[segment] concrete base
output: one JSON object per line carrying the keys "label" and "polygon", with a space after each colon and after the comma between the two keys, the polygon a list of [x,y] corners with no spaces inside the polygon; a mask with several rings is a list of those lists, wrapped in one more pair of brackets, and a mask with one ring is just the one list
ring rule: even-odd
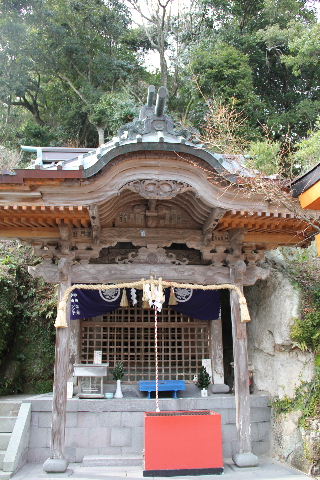
{"label": "concrete base", "polygon": [[259,460],[257,456],[250,452],[246,452],[248,453],[237,453],[232,456],[232,459],[235,464],[239,467],[254,467],[258,466],[259,462]]}
{"label": "concrete base", "polygon": [[119,454],[119,455],[85,455],[82,462],[82,466],[87,467],[110,466],[143,466],[143,460],[142,456],[132,455],[128,454],[124,455]]}
{"label": "concrete base", "polygon": [[44,462],[43,466],[43,470],[48,473],[62,473],[66,472],[68,465],[68,463],[66,459],[62,458],[49,458]]}
{"label": "concrete base", "polygon": [[[144,446],[144,426],[145,412],[155,412],[155,400],[144,398],[125,398],[119,399],[79,399],[75,398],[67,400],[66,431],[64,456],[69,463],[82,462],[84,456],[93,455],[115,456],[119,455],[125,458],[129,455],[141,456]],[[161,411],[191,410],[212,410],[222,415],[222,420],[224,457],[229,458],[239,451],[237,436],[235,400],[234,394],[212,394],[206,398],[200,398],[197,386],[196,388],[197,397],[175,399],[170,397],[159,399]],[[31,399],[32,405],[32,427],[30,431],[30,438],[28,454],[28,463],[43,463],[51,454],[47,441],[50,436],[52,417],[52,396],[40,395]],[[250,398],[252,452],[256,455],[261,456],[269,453],[270,447],[269,441],[270,435],[270,400],[268,396],[252,394]]]}
{"label": "concrete base", "polygon": [[0,480],[10,480],[11,476],[12,478],[13,472],[6,472],[0,471]]}
{"label": "concrete base", "polygon": [[230,389],[228,385],[224,384],[212,384],[211,387],[211,392],[215,394],[222,393],[228,393]]}

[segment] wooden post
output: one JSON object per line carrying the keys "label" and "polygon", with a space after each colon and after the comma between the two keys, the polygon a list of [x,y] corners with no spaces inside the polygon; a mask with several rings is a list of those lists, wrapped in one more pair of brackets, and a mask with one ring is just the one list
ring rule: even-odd
{"label": "wooden post", "polygon": [[[57,473],[66,471],[68,463],[64,456],[65,434],[66,413],[67,393],[67,383],[69,375],[69,349],[70,327],[66,328],[56,328],[56,335],[55,363],[54,370],[54,381],[52,409],[51,444],[51,456],[43,463],[43,469],[49,473]],[[70,268],[72,263],[67,259],[61,259],[59,262],[60,284],[59,293],[59,300],[62,298],[66,290],[71,284]],[[67,308],[67,320],[69,325],[69,316],[70,308]]]}
{"label": "wooden post", "polygon": [[239,451],[233,455],[233,461],[238,467],[255,466],[258,464],[258,458],[252,453],[251,446],[250,409],[249,379],[248,368],[247,341],[246,324],[241,322],[241,318],[239,298],[236,292],[233,289],[230,293],[230,299],[233,341],[234,369],[234,384],[236,408],[236,423],[238,438]]}
{"label": "wooden post", "polygon": [[221,315],[219,318],[211,321],[211,349],[212,369],[213,383],[210,390],[214,393],[226,393],[229,391],[229,387],[224,383],[224,374],[223,351],[222,326]]}
{"label": "wooden post", "polygon": [[68,381],[72,381],[74,377],[73,376],[73,365],[80,363],[80,320],[74,320],[68,321],[69,327],[69,354],[68,377]]}

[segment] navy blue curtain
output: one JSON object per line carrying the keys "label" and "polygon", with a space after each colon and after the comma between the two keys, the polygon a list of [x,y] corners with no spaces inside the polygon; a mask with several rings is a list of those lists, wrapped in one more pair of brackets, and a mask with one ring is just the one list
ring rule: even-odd
{"label": "navy blue curtain", "polygon": [[176,306],[170,306],[175,310],[180,313],[202,320],[214,320],[219,317],[220,307],[220,291],[214,290],[209,291],[186,289],[180,289],[175,289],[175,293],[178,303]]}
{"label": "navy blue curtain", "polygon": [[[119,308],[122,295],[122,290],[118,289],[104,290],[87,290],[75,289],[71,295],[71,304],[70,319],[73,320],[93,317],[111,312]],[[176,306],[169,306],[173,309],[182,314],[196,318],[200,320],[213,320],[219,318],[220,304],[220,291],[207,291],[188,289],[176,288],[175,293],[178,303]],[[168,305],[170,293],[170,289],[166,289],[165,294],[166,299],[164,306]],[[126,289],[129,302],[131,304],[130,289]]]}
{"label": "navy blue curtain", "polygon": [[71,298],[70,319],[73,320],[93,317],[111,312],[119,308],[122,294],[122,290],[118,289],[102,290],[88,290],[76,289],[71,293]]}

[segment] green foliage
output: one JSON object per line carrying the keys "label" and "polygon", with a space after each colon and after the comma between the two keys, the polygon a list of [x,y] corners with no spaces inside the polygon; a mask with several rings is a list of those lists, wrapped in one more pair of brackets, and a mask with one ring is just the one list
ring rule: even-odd
{"label": "green foliage", "polygon": [[291,249],[282,249],[286,260],[286,270],[293,283],[300,289],[302,300],[301,316],[295,320],[291,330],[291,337],[296,346],[304,351],[308,350],[316,354],[320,354],[320,282],[319,259],[311,246],[311,248],[292,251]]}
{"label": "green foliage", "polygon": [[247,105],[256,101],[255,95],[253,90],[252,71],[249,65],[249,61],[248,56],[233,46],[222,43],[211,46],[206,44],[195,50],[191,64],[191,69],[197,80],[202,93],[206,96],[221,98],[223,101],[232,103],[242,109]]}
{"label": "green foliage", "polygon": [[[0,60],[2,67],[0,74],[0,99],[8,108],[10,117],[18,108],[28,114],[39,127],[38,132],[35,128],[24,135],[33,143],[39,144],[64,143],[97,145],[97,132],[92,136],[96,126],[91,123],[90,116],[105,93],[120,91],[129,78],[134,82],[134,78],[140,70],[138,57],[135,51],[121,41],[128,29],[129,13],[123,3],[116,0],[103,1],[99,0],[80,1],[66,0],[45,0],[41,2],[35,1],[31,7],[19,10],[9,3],[3,5],[0,21],[0,35],[1,39]],[[21,137],[21,128],[16,128],[16,134]]]}
{"label": "green foliage", "polygon": [[[285,158],[294,150],[294,145],[305,138],[314,127],[319,110],[320,93],[318,88],[320,71],[319,58],[319,24],[309,3],[305,0],[265,0],[257,2],[244,1],[202,0],[202,26],[200,48],[199,42],[195,41],[194,51],[202,50],[197,71],[201,85],[209,96],[210,89],[225,99],[225,92],[239,100],[239,106],[248,118],[251,131],[251,139],[258,142],[273,141],[280,145],[282,171],[287,170],[289,175],[293,167]],[[262,163],[267,171],[274,172],[274,167],[278,160],[276,156],[270,154],[271,165],[266,157],[267,145],[259,144],[252,147],[258,151],[257,160]],[[240,91],[233,85],[232,65],[236,66],[241,75],[239,82]],[[212,68],[210,61],[212,51],[219,50],[221,45],[221,52],[215,54],[217,68]],[[293,165],[296,174],[301,164]],[[224,51],[230,54],[224,61]],[[257,137],[258,127],[261,131]],[[234,54],[229,48],[234,48]],[[224,84],[228,83],[226,91]]]}
{"label": "green foliage", "polygon": [[117,362],[113,370],[112,369],[113,379],[116,380],[121,380],[123,377],[125,372],[124,367],[124,366],[123,362],[119,361],[120,362]]}
{"label": "green foliage", "polygon": [[123,93],[106,93],[101,97],[96,105],[94,105],[89,116],[90,121],[95,125],[102,126],[105,130],[106,136],[110,138],[121,126],[133,120],[137,112],[137,109],[133,100],[129,98]]}
{"label": "green foliage", "polygon": [[53,130],[49,126],[41,125],[37,124],[34,120],[30,119],[24,125],[21,130],[20,135],[20,141],[22,145],[50,146],[58,143],[58,139]]}
{"label": "green foliage", "polygon": [[315,130],[311,133],[309,137],[303,140],[297,144],[297,150],[295,153],[294,158],[297,163],[301,168],[303,170],[307,170],[319,163],[320,155],[320,117],[318,117]]}
{"label": "green foliage", "polygon": [[15,242],[2,242],[0,246],[0,327],[2,334],[0,338],[0,394],[9,394],[21,392],[29,392],[40,393],[52,389],[55,329],[53,325],[56,303],[56,296],[52,286],[46,284],[40,280],[31,278],[27,272],[27,265],[33,264],[37,260],[32,257],[30,249]]}
{"label": "green foliage", "polygon": [[285,397],[281,399],[277,398],[276,399],[272,401],[272,406],[276,414],[284,413],[288,413],[294,410],[294,401],[293,399],[286,396]]}
{"label": "green foliage", "polygon": [[293,67],[293,72],[296,76],[300,76],[305,70],[309,70],[308,74],[312,73],[314,77],[319,79],[320,71],[320,58],[319,54],[320,46],[320,23],[309,25],[306,29],[305,25],[299,25],[300,28],[296,28],[296,24],[292,23],[292,27],[289,30],[289,37],[288,41],[290,52],[284,59],[284,61],[288,66]]}
{"label": "green foliage", "polygon": [[314,310],[304,315],[303,319],[296,319],[294,324],[291,330],[291,337],[293,341],[301,350],[305,351],[310,350],[308,351],[316,352],[320,353],[320,305],[318,305]]}
{"label": "green foliage", "polygon": [[280,164],[280,156],[279,156],[281,145],[280,147],[280,142],[273,142],[267,139],[265,140],[258,141],[250,143],[250,148],[248,152],[249,158],[247,161],[248,166],[258,169],[261,172],[268,175],[278,173]]}
{"label": "green foliage", "polygon": [[1,278],[0,283],[0,323],[1,327],[0,348],[0,358],[1,360],[6,352],[8,343],[14,333],[11,328],[11,322],[13,321],[14,315],[11,308],[14,304],[16,300],[16,292],[14,286],[14,279],[7,275],[6,278]]}
{"label": "green foliage", "polygon": [[312,418],[319,418],[320,412],[320,368],[316,368],[315,376],[311,382],[303,382],[296,390],[293,398],[286,397],[282,399],[277,399],[273,401],[272,406],[277,414],[290,412],[296,410],[301,411],[301,416],[299,420],[299,424],[304,427],[308,425],[308,420]]}
{"label": "green foliage", "polygon": [[200,369],[197,379],[197,384],[198,388],[203,389],[208,389],[209,386],[211,382],[211,378],[206,369],[203,365]]}

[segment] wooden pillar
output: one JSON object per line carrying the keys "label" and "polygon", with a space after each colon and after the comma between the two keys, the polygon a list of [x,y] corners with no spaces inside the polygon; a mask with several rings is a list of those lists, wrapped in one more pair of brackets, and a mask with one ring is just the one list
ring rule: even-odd
{"label": "wooden pillar", "polygon": [[68,381],[73,381],[73,365],[80,363],[80,320],[73,320],[69,322],[69,355],[68,376]]}
{"label": "wooden pillar", "polygon": [[233,289],[230,293],[230,299],[233,341],[234,369],[234,384],[236,408],[236,422],[239,450],[233,456],[233,460],[236,465],[240,467],[255,466],[258,464],[258,458],[252,452],[251,446],[250,407],[249,381],[248,368],[247,341],[246,324],[241,322],[241,318],[239,298],[236,292]]}
{"label": "wooden pillar", "polygon": [[223,350],[222,327],[221,314],[218,319],[211,321],[211,349],[212,369],[213,383],[210,390],[214,393],[226,393],[229,391],[229,387],[224,383],[224,373]]}
{"label": "wooden pillar", "polygon": [[[70,327],[66,328],[56,328],[56,335],[55,361],[54,372],[54,380],[52,410],[51,443],[51,449],[50,458],[44,462],[43,469],[49,473],[57,473],[66,471],[68,463],[64,456],[65,434],[67,394],[67,383],[69,375],[69,349]],[[66,290],[71,284],[71,279],[70,272],[71,262],[67,259],[61,259],[59,262],[60,286],[59,291],[59,300],[62,298]],[[67,309],[67,321],[69,325],[70,306]]]}

